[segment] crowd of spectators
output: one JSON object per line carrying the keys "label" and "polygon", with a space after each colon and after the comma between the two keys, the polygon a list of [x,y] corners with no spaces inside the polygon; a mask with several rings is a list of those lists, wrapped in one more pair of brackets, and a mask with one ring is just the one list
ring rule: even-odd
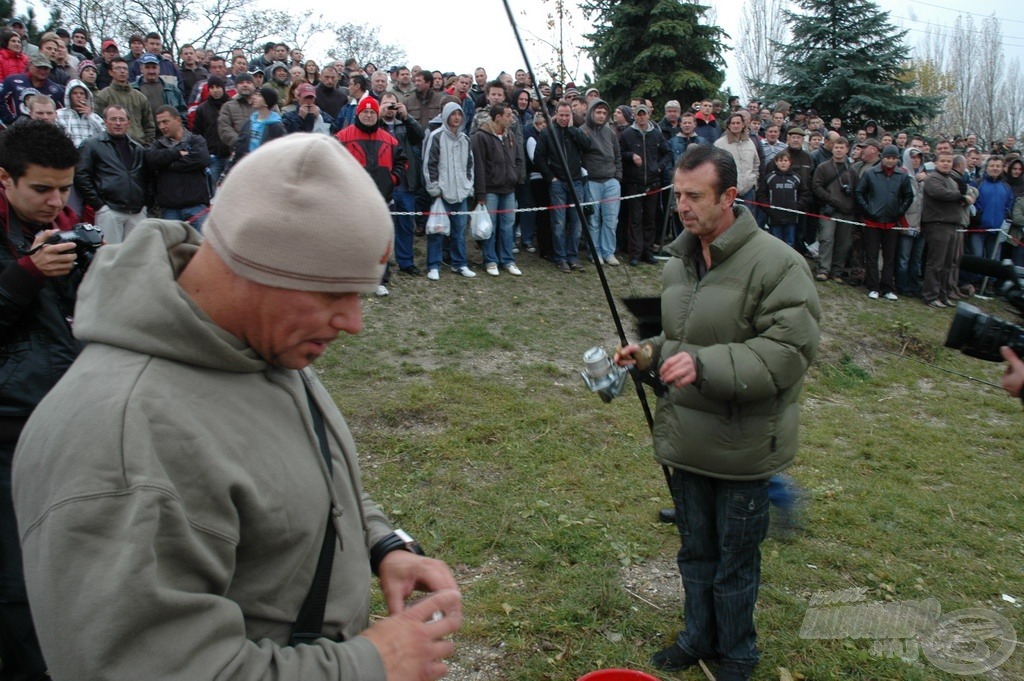
{"label": "crowd of spectators", "polygon": [[[612,266],[656,264],[661,247],[681,232],[669,186],[673,166],[690,145],[712,144],[729,151],[739,165],[739,195],[763,227],[812,260],[818,281],[864,285],[873,299],[918,296],[935,308],[972,294],[979,281],[955,267],[959,254],[1010,258],[1023,265],[1024,165],[1012,134],[986,148],[974,134],[927,138],[912,130],[886,130],[875,121],[853,121],[780,102],[703,99],[685,106],[675,99],[663,103],[660,118],[653,101],[606,102],[596,88],[578,89],[573,83],[541,82],[536,89],[525,69],[491,79],[483,68],[460,74],[412,66],[361,64],[352,59],[319,63],[282,42],[267,42],[255,58],[240,47],[222,56],[187,43],[173,56],[157,33],[131,35],[125,45],[105,37],[94,55],[86,29],[48,31],[30,45],[22,21],[14,19],[0,35],[0,118],[5,126],[27,118],[50,119],[86,150],[76,178],[72,206],[106,230],[108,241],[118,241],[145,215],[186,216],[199,224],[222,176],[237,160],[271,139],[300,132],[334,135],[363,160],[395,211],[397,269],[409,277],[424,274],[414,262],[413,237],[422,236],[433,199],[424,182],[424,142],[440,127],[445,104],[458,104],[461,133],[469,137],[469,181],[476,185],[464,208],[469,212],[480,202],[492,210],[493,236],[480,244],[480,265],[494,277],[502,270],[521,276],[515,257],[521,250],[539,255],[567,274],[583,270],[587,259]],[[476,276],[460,242],[454,264],[448,235],[441,258],[433,248],[426,274],[436,281],[443,262],[464,277]],[[586,219],[595,252],[589,251],[576,210],[564,208],[574,195],[591,204]],[[956,184],[957,200],[935,197],[934,173]],[[476,163],[472,154],[494,152],[487,135],[507,142],[507,152]],[[948,278],[945,286],[923,291],[928,267]],[[951,236],[940,244],[927,233],[951,230]],[[110,164],[96,164],[96,150],[106,149]],[[182,122],[157,125],[159,111]],[[563,169],[555,144],[568,153],[569,167]],[[187,190],[167,192],[171,175]],[[145,198],[125,195],[137,183]],[[121,179],[103,178],[106,166]],[[388,273],[377,293],[387,294]],[[951,169],[939,158],[951,152]]]}

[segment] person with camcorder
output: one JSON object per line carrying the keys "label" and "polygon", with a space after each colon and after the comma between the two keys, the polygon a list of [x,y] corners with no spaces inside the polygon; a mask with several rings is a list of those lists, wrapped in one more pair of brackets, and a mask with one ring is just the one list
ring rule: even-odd
{"label": "person with camcorder", "polygon": [[72,334],[71,326],[78,287],[84,274],[84,266],[76,267],[79,245],[75,238],[76,213],[66,206],[79,156],[72,141],[59,127],[40,121],[25,121],[0,133],[0,215],[6,247],[0,249],[0,641],[1,679],[46,679],[46,666],[37,642],[27,598],[19,539],[12,499],[12,468],[16,443],[32,412],[70,366],[82,347]]}
{"label": "person with camcorder", "polygon": [[[1001,382],[1002,387],[1012,396],[1024,398],[1022,387],[1024,380],[1024,327],[992,315],[985,314],[975,306],[960,302],[948,331],[944,346],[960,350],[963,354],[992,362],[1006,361],[1008,365]],[[960,266],[963,271],[993,279],[997,282],[994,290],[1024,318],[1024,268],[1015,266],[1008,260],[998,262],[986,258],[965,255],[961,258]]]}

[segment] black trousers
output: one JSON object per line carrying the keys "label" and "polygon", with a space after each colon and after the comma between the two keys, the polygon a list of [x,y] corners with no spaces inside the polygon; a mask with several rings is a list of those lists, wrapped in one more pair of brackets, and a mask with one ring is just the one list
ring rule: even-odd
{"label": "black trousers", "polygon": [[0,681],[27,681],[47,678],[46,667],[37,639],[25,592],[22,558],[11,493],[11,472],[16,442],[0,441]]}
{"label": "black trousers", "polygon": [[[646,260],[653,256],[653,246],[656,236],[656,219],[659,199],[659,195],[654,193],[627,200],[625,206],[628,217],[627,244],[628,256],[630,260]],[[638,185],[625,185],[623,195],[631,195],[640,193],[651,189]]]}
{"label": "black trousers", "polygon": [[[865,227],[863,231],[866,264],[865,269],[865,284],[869,291],[878,291],[883,295],[895,290],[895,264],[898,239],[898,232],[892,229],[882,229]],[[881,251],[882,261],[881,271],[879,271],[879,251]]]}

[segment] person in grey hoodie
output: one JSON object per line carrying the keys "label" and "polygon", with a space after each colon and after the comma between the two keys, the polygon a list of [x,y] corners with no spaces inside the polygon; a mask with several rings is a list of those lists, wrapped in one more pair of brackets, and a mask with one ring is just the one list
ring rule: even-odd
{"label": "person in grey hoodie", "polygon": [[[24,553],[29,600],[51,679],[212,679],[300,681],[439,679],[462,617],[459,591],[449,568],[396,531],[362,486],[356,445],[344,419],[311,366],[337,336],[361,331],[360,295],[377,287],[394,237],[390,215],[371,178],[337,141],[322,135],[291,135],[253,151],[226,178],[205,226],[205,239],[183,222],[150,220],[121,246],[100,248],[79,293],[74,332],[87,347],[27,421],[14,458],[14,501]],[[332,557],[322,611],[299,629],[321,554]],[[371,584],[376,573],[389,616],[370,622]],[[415,588],[430,594],[415,603],[407,602]],[[337,196],[345,197],[345,212],[337,212]]]}
{"label": "person in grey hoodie", "polygon": [[620,207],[622,170],[622,161],[618,135],[609,123],[611,115],[610,107],[604,100],[595,99],[590,102],[582,131],[591,139],[592,145],[583,155],[583,165],[587,172],[587,186],[590,200],[598,202],[589,218],[589,229],[596,253],[593,257],[600,258],[604,264],[617,266],[621,263],[615,258],[616,232]]}
{"label": "person in grey hoodie", "polygon": [[[433,198],[441,198],[446,211],[460,213],[450,215],[451,263],[452,271],[468,278],[475,277],[475,273],[469,268],[466,256],[466,239],[465,235],[467,200],[474,190],[474,160],[470,139],[462,130],[464,126],[464,113],[459,103],[449,102],[442,108],[441,119],[444,123],[431,133],[424,144],[423,163],[423,174],[428,194]],[[427,238],[428,280],[438,280],[442,261],[443,234],[429,234]]]}

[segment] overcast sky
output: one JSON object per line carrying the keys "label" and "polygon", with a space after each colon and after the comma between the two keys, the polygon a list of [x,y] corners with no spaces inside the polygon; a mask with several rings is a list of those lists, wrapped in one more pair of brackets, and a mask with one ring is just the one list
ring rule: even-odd
{"label": "overcast sky", "polygon": [[[478,66],[484,66],[492,78],[503,69],[510,72],[525,66],[502,0],[478,0],[470,5],[436,0],[388,0],[382,4],[371,1],[339,3],[335,0],[291,0],[293,6],[313,8],[334,23],[350,23],[379,27],[378,37],[382,42],[400,45],[405,49],[409,65],[418,64],[426,68],[471,73]],[[971,13],[977,27],[986,16],[995,15],[1001,20],[1004,50],[1008,61],[1016,57],[1024,64],[1024,3],[992,0],[876,0],[896,25],[909,30],[907,40],[913,46],[925,37],[930,22],[945,26],[947,34],[959,13]],[[546,24],[554,10],[554,0],[510,0],[511,8],[526,46],[528,57],[539,74],[544,63],[553,63],[558,33]],[[585,73],[592,73],[592,66],[584,54],[576,57],[572,49],[583,44],[581,36],[592,29],[574,0],[565,0],[568,15],[564,28],[567,68],[581,82]],[[717,22],[731,37],[730,45],[738,38],[744,2],[733,0],[704,0],[711,8]],[[329,33],[316,36],[306,48],[307,56],[323,62],[331,45]],[[735,93],[741,93],[735,51],[725,53],[727,72],[725,84]],[[48,11],[37,6],[38,16],[45,17]],[[27,3],[18,1],[19,10]],[[264,3],[277,0],[257,0]]]}
{"label": "overcast sky", "polygon": [[[443,71],[470,72],[477,66],[484,66],[492,77],[502,70],[511,72],[525,65],[501,0],[479,0],[471,5],[415,0],[391,0],[381,5],[371,2],[338,3],[334,0],[297,0],[315,7],[333,21],[380,26],[379,37],[383,42],[399,44],[405,48],[409,63]],[[978,0],[968,3],[952,0],[917,1],[913,0],[876,0],[881,7],[890,12],[892,21],[900,27],[909,29],[908,43],[915,44],[924,37],[928,21],[951,27],[959,12],[972,12],[976,25],[992,13],[1000,18],[1007,58],[1019,57],[1024,63],[1024,3],[989,0]],[[552,60],[552,49],[542,44],[540,40],[555,41],[557,35],[546,26],[547,16],[554,10],[552,0],[509,0],[527,47],[527,53],[536,70],[542,62]],[[734,0],[711,0],[708,4],[717,12],[717,23],[735,39],[739,34],[742,5]],[[577,36],[590,30],[579,10],[574,9],[571,27],[567,27],[565,45],[582,42]],[[727,52],[727,85],[739,93],[740,85],[734,52]],[[318,40],[307,48],[308,57],[321,58],[329,45]],[[593,71],[589,61],[567,63],[570,70],[577,69],[578,78]],[[573,0],[566,0],[566,5],[575,8]]]}

